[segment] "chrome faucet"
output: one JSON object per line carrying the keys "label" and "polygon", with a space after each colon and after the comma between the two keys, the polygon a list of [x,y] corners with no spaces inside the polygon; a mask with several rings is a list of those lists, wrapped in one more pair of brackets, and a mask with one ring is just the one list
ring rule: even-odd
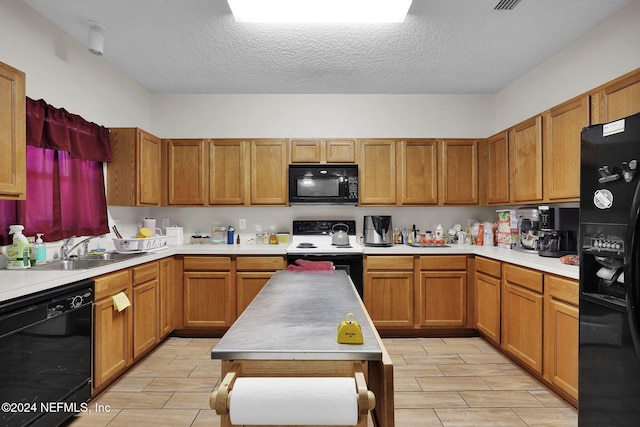
{"label": "chrome faucet", "polygon": [[72,236],[66,239],[63,243],[60,250],[61,252],[61,259],[65,260],[70,259],[70,253],[78,247],[78,246],[83,245],[82,257],[87,257],[88,251],[89,241],[97,237],[104,237],[104,235],[100,235],[98,236],[90,236],[82,240],[74,245],[69,249],[68,246],[73,243],[73,239],[77,236]]}

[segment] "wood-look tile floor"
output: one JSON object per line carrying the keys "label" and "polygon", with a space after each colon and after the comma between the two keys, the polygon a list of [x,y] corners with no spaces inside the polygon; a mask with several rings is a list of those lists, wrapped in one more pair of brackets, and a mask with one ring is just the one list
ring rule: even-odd
{"label": "wood-look tile floor", "polygon": [[[399,338],[382,340],[394,363],[395,419],[396,427],[463,426],[577,426],[577,411],[480,338]],[[209,396],[219,378],[221,362],[210,359],[210,350],[219,340],[207,338],[182,338],[170,337],[151,354],[90,403],[88,412],[82,414],[70,423],[71,427],[94,426],[135,426],[144,425],[180,427],[219,426],[218,416],[208,406]]]}

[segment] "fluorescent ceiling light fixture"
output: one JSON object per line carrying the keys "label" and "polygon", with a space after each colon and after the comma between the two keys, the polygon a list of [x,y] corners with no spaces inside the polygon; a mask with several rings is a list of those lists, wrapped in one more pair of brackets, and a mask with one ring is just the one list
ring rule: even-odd
{"label": "fluorescent ceiling light fixture", "polygon": [[227,0],[237,22],[284,23],[378,23],[403,22],[413,0]]}

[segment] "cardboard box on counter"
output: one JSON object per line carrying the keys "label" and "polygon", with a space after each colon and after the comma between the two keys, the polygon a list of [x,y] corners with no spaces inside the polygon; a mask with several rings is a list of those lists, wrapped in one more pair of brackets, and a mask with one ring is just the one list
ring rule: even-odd
{"label": "cardboard box on counter", "polygon": [[518,242],[518,223],[516,214],[516,210],[506,209],[508,210],[497,210],[498,217],[497,238],[497,247],[512,248],[516,246]]}

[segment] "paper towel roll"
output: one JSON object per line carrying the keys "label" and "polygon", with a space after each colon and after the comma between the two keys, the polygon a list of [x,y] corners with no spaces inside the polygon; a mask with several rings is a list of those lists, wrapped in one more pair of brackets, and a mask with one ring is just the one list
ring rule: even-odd
{"label": "paper towel roll", "polygon": [[358,407],[356,387],[354,378],[343,377],[285,378],[252,378],[236,378],[229,400],[229,410],[230,420],[233,425],[349,425],[356,425],[358,421]]}

